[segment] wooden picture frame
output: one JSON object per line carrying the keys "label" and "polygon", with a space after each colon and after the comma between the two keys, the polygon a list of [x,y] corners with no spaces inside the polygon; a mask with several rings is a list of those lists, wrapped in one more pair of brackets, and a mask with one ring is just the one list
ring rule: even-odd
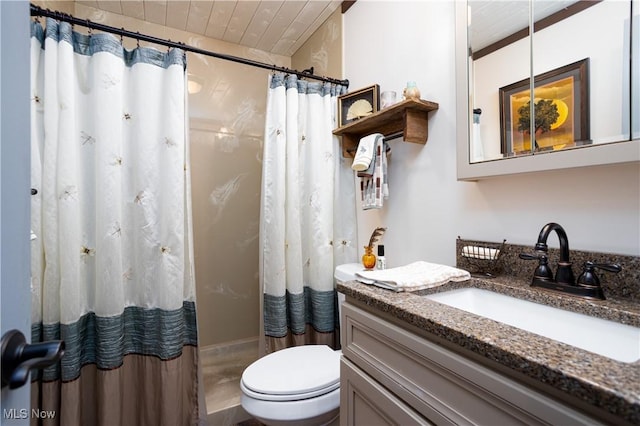
{"label": "wooden picture frame", "polygon": [[[352,92],[338,96],[338,127],[341,127],[367,115],[370,115],[379,111],[380,99],[380,94],[379,85],[375,84],[374,85]],[[357,102],[362,100],[364,102]]]}
{"label": "wooden picture frame", "polygon": [[[589,107],[589,57],[534,77],[534,104],[536,128],[534,142],[534,152],[548,151],[583,145],[590,144]],[[501,151],[504,157],[527,153],[531,153],[530,120],[529,102],[530,98],[530,78],[499,88]]]}

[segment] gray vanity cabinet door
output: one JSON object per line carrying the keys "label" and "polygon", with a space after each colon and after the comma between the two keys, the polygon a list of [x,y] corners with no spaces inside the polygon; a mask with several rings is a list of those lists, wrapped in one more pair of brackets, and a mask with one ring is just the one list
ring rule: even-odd
{"label": "gray vanity cabinet door", "polygon": [[371,426],[394,425],[433,425],[417,413],[387,390],[348,361],[343,358],[341,362],[341,403],[340,426],[363,425]]}
{"label": "gray vanity cabinet door", "polygon": [[[557,400],[550,395],[541,393],[500,373],[405,329],[367,310],[346,301],[343,305],[341,326],[343,361],[341,375],[341,425],[397,424],[428,424],[432,422],[439,425],[596,425],[602,423]],[[399,421],[406,415],[407,422]]]}

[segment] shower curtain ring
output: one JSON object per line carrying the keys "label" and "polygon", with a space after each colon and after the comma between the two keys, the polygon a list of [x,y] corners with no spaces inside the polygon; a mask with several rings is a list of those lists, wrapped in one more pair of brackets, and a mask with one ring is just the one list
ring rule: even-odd
{"label": "shower curtain ring", "polygon": [[136,33],[139,36],[136,39],[137,48],[140,48],[140,40],[139,38],[140,34],[138,30]]}

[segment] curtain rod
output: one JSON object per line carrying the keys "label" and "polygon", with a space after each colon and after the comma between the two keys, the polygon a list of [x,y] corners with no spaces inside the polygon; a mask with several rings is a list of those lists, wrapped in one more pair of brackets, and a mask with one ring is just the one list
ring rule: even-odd
{"label": "curtain rod", "polygon": [[69,22],[74,25],[78,25],[122,36],[152,43],[169,47],[177,48],[191,52],[260,68],[292,74],[302,77],[341,85],[348,87],[350,80],[341,80],[325,77],[313,75],[313,67],[307,70],[299,71],[234,56],[222,54],[187,45],[180,42],[175,42],[139,33],[126,30],[123,28],[117,28],[94,22],[87,19],[81,19],[65,13],[42,8],[30,3],[30,12],[31,16],[49,17],[61,21]]}

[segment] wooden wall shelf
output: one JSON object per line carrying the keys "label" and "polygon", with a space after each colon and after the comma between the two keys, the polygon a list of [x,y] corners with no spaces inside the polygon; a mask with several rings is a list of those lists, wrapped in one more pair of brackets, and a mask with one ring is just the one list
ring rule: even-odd
{"label": "wooden wall shelf", "polygon": [[421,144],[426,144],[428,137],[428,113],[439,108],[437,103],[424,100],[416,100],[409,99],[400,102],[368,116],[347,124],[334,130],[334,134],[342,137],[342,152],[344,157],[354,157],[356,148],[361,138],[372,133],[379,133],[388,136],[401,133],[404,141]]}

